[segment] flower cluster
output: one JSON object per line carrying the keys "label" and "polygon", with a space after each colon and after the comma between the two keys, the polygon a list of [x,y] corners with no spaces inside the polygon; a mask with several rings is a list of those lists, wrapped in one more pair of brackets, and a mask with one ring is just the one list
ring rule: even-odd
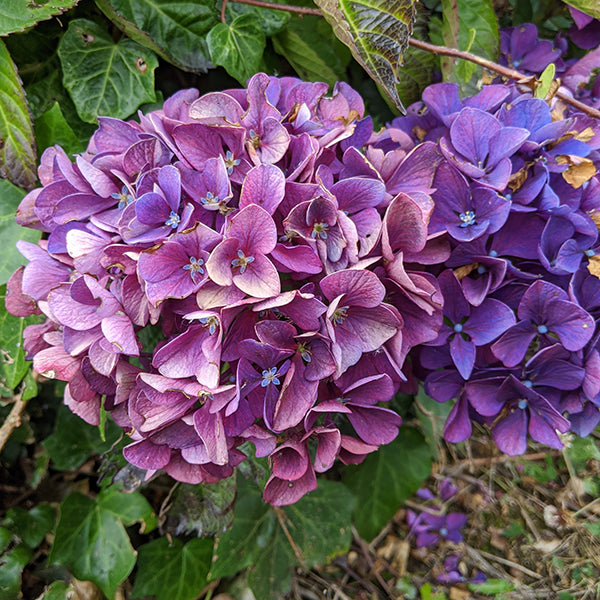
{"label": "flower cluster", "polygon": [[64,402],[91,425],[99,423],[101,405],[132,438],[124,453],[129,462],[151,473],[162,468],[178,481],[212,482],[228,476],[246,455],[239,447],[251,441],[258,457],[270,457],[271,474],[263,495],[275,506],[292,503],[317,486],[315,473],[328,470],[336,460],[355,464],[397,435],[401,417],[379,404],[390,400],[405,378],[400,368],[412,346],[435,339],[442,321],[440,287],[432,274],[410,272],[404,262],[420,263],[434,202],[429,195],[437,155],[434,144],[424,144],[409,154],[400,148],[386,154],[373,147],[368,158],[360,150],[372,137],[372,125],[359,95],[343,82],[327,97],[328,85],[256,74],[246,88],[205,94],[185,89],[166,101],[163,109],[139,116],[139,123],[102,117],[86,151],[72,162],[58,146],[44,152],[38,174],[43,187],[28,193],[18,210],[17,221],[46,233],[38,245],[20,241],[19,249],[30,262],[9,280],[7,307],[15,315],[44,314],[45,322],[27,327],[24,346],[37,372],[66,382]]}
{"label": "flower cluster", "polygon": [[[520,92],[515,85],[489,85],[473,98],[460,99],[456,85],[444,83],[427,87],[422,101],[410,107],[406,117],[396,119],[381,137],[388,143],[390,139],[404,139],[408,145],[435,141],[443,161],[438,165],[432,186],[435,206],[429,224],[428,237],[437,242],[438,253],[425,270],[436,275],[444,298],[443,323],[436,338],[411,353],[415,373],[424,380],[427,393],[440,402],[458,399],[447,421],[444,434],[448,441],[457,442],[470,437],[472,420],[489,425],[499,450],[511,455],[525,452],[528,436],[553,448],[563,446],[559,434],[570,431],[586,436],[600,421],[600,360],[596,322],[600,312],[599,258],[600,182],[597,173],[600,166],[600,122],[592,117]],[[518,56],[520,45],[538,47],[542,70],[548,58],[546,46],[532,44],[530,27],[523,27],[503,39],[512,39],[513,57]]]}

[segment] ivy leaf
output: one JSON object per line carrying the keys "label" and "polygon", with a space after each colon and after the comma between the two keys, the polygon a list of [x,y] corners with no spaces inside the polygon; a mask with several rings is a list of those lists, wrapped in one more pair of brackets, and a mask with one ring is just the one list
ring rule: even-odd
{"label": "ivy leaf", "polygon": [[597,19],[600,19],[600,7],[598,4],[597,0],[564,0],[566,4],[567,4],[579,10],[584,13]]}
{"label": "ivy leaf", "polygon": [[[276,52],[284,56],[300,77],[305,80],[316,81],[323,81],[332,86],[339,80],[346,77],[345,68],[350,58],[350,52],[332,34],[330,26],[319,17],[307,16],[301,19],[297,17],[293,18],[285,30],[272,38],[274,48]],[[346,51],[348,60],[344,62],[336,52],[333,44],[337,44]],[[327,33],[329,33],[332,39],[328,39]]]}
{"label": "ivy leaf", "polygon": [[177,488],[176,496],[168,513],[169,519],[176,521],[175,531],[177,535],[193,533],[199,537],[213,535],[227,530],[233,521],[233,505],[235,498],[235,477],[231,477],[212,484],[205,484],[201,486],[188,484],[182,484]]}
{"label": "ivy leaf", "polygon": [[25,376],[29,368],[30,362],[25,360],[25,355],[22,345],[24,328],[28,325],[39,322],[39,316],[24,317],[16,317],[7,312],[4,303],[6,289],[3,284],[0,289],[0,392],[4,395],[10,396]]}
{"label": "ivy leaf", "polygon": [[[441,31],[442,39],[434,42],[440,42],[449,47],[472,52],[478,55],[495,61],[499,51],[499,38],[497,18],[493,8],[491,0],[462,0],[458,3],[453,0],[442,0],[443,20]],[[444,80],[459,83],[464,93],[475,92],[475,88],[469,85],[473,75],[482,69],[468,62],[450,57],[442,57],[440,61]]]}
{"label": "ivy leaf", "polygon": [[[48,559],[49,564],[59,563],[68,567],[76,578],[93,582],[110,598],[114,597],[118,586],[131,572],[136,561],[136,555],[124,527],[144,517],[147,508],[139,499],[140,494],[136,493],[125,495],[125,499],[115,500],[114,491],[104,490],[94,500],[78,493],[71,494],[61,503],[59,521],[56,529],[55,538]],[[129,501],[138,507],[134,510],[127,510],[124,516],[122,512],[123,500]]]}
{"label": "ivy leaf", "polygon": [[59,405],[57,413],[57,417],[54,432],[42,442],[55,466],[58,470],[73,470],[80,466],[91,454],[101,454],[109,450],[118,439],[121,434],[121,429],[112,421],[107,422],[106,435],[106,442],[100,439],[98,428],[87,424],[74,414],[65,405]]}
{"label": "ivy leaf", "polygon": [[177,2],[170,0],[154,0],[150,2],[143,0],[96,0],[96,3],[103,13],[131,38],[154,52],[169,62],[187,71],[204,73],[212,66],[205,37],[212,27],[219,23],[218,13],[215,9],[213,0],[181,0]]}
{"label": "ivy leaf", "polygon": [[30,0],[10,0],[10,2],[3,2],[0,8],[0,36],[25,30],[39,22],[60,14],[73,7],[77,4],[78,0],[50,0],[43,2],[33,2]]}
{"label": "ivy leaf", "polygon": [[144,496],[140,493],[136,492],[132,493],[125,493],[120,490],[118,486],[112,486],[102,491],[97,500],[99,505],[114,514],[128,526],[136,522],[142,522],[142,533],[148,533],[154,529],[158,524],[157,519],[151,506]]}
{"label": "ivy leaf", "polygon": [[124,39],[116,44],[102,27],[92,21],[84,19],[77,19],[70,22],[69,27],[59,43],[58,54],[62,65],[64,86],[68,90],[82,120],[91,123],[96,123],[96,117],[102,115],[123,119],[131,115],[142,103],[155,101],[154,71],[158,65],[158,60],[154,53],[130,39]]}
{"label": "ivy leaf", "polygon": [[43,596],[42,600],[63,600],[68,597],[69,588],[64,582],[60,581],[54,581],[49,587]]}
{"label": "ivy leaf", "polygon": [[36,548],[42,541],[47,533],[53,528],[56,518],[55,510],[49,504],[40,504],[28,511],[18,507],[14,507],[8,510],[2,524],[16,535],[22,541],[32,549]]}
{"label": "ivy leaf", "polygon": [[73,130],[67,122],[63,114],[59,103],[55,102],[50,109],[46,111],[34,121],[34,129],[38,153],[41,155],[45,149],[56,144],[60,145],[68,154],[76,154],[84,151],[86,146],[76,135]]}
{"label": "ivy leaf", "polygon": [[0,177],[10,180],[15,184],[26,189],[32,189],[37,179],[36,170],[36,157],[33,128],[25,97],[24,90],[15,65],[4,43],[0,40]]}
{"label": "ivy leaf", "polygon": [[354,514],[354,522],[360,535],[367,540],[373,539],[396,512],[403,502],[415,492],[431,472],[431,452],[424,438],[417,430],[407,427],[401,427],[397,438],[389,444],[380,448],[377,452],[368,456],[359,466],[346,468],[343,481],[355,496],[357,508]]}
{"label": "ivy leaf", "polygon": [[212,61],[216,65],[223,66],[229,74],[243,84],[258,70],[266,44],[266,38],[259,19],[255,14],[250,13],[237,16],[230,24],[219,23],[211,29],[207,37],[208,46]]}
{"label": "ivy leaf", "polygon": [[21,544],[5,555],[0,556],[0,598],[5,599],[9,599],[18,598],[21,586],[21,574],[24,568],[28,563],[32,556],[32,550],[25,545]]}
{"label": "ivy leaf", "polygon": [[403,115],[405,111],[397,91],[398,75],[398,66],[402,64],[402,55],[407,46],[416,12],[416,0],[315,0],[338,38],[349,47],[354,57],[374,80],[382,87]]}
{"label": "ivy leaf", "polygon": [[40,239],[42,233],[30,229],[26,229],[18,225],[15,220],[15,214],[18,207],[25,194],[23,190],[15,186],[5,179],[0,179],[0,235],[3,245],[3,251],[0,257],[0,284],[5,284],[16,269],[27,262],[17,249],[15,244],[19,239],[35,243]]}
{"label": "ivy leaf", "polygon": [[151,596],[159,600],[195,600],[207,583],[207,576],[211,561],[213,546],[213,541],[209,539],[193,539],[184,545],[179,539],[173,538],[170,542],[165,536],[139,547],[139,553],[136,577],[131,597],[136,598]]}
{"label": "ivy leaf", "polygon": [[240,569],[251,566],[248,575],[248,583],[258,599],[278,598],[289,590],[293,566],[300,565],[309,569],[347,551],[351,540],[351,526],[350,517],[354,502],[352,496],[341,483],[321,479],[317,490],[305,496],[294,505],[276,509],[264,503],[260,490],[254,483],[239,476],[235,518],[231,529],[218,538],[209,579],[213,579],[237,573]]}

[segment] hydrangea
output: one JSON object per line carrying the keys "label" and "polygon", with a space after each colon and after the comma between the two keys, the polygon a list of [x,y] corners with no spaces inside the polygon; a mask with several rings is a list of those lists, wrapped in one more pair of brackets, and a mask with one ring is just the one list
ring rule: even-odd
{"label": "hydrangea", "polygon": [[46,233],[39,244],[18,243],[29,263],[10,278],[7,305],[15,315],[42,313],[46,321],[25,331],[25,348],[39,374],[65,381],[65,403],[90,424],[100,423],[101,405],[132,439],[123,452],[129,462],[151,474],[162,469],[177,480],[194,483],[225,479],[249,453],[270,458],[271,471],[264,498],[275,505],[291,504],[316,487],[316,474],[329,470],[336,460],[355,464],[397,435],[402,419],[384,406],[404,382],[403,360],[413,346],[438,336],[427,322],[441,317],[442,300],[435,280],[403,266],[426,248],[432,204],[430,193],[435,161],[414,182],[410,176],[411,155],[398,147],[385,154],[368,145],[373,130],[359,94],[341,82],[329,97],[326,85],[258,74],[248,81],[248,88],[199,95],[196,90],[183,90],[167,100],[161,110],[139,115],[139,122],[102,118],[85,152],[71,160],[59,146],[45,151],[38,171],[42,187],[28,194],[18,209],[18,222]]}

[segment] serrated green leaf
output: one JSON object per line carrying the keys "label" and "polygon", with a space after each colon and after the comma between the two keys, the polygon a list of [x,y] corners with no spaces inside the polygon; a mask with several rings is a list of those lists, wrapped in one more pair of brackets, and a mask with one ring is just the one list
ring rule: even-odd
{"label": "serrated green leaf", "polygon": [[59,520],[56,530],[54,541],[48,559],[49,564],[59,563],[67,566],[78,579],[93,581],[110,599],[114,597],[118,585],[130,574],[136,561],[136,555],[122,522],[112,511],[106,509],[98,498],[94,500],[74,492],[61,503]]}
{"label": "serrated green leaf", "polygon": [[[278,598],[289,590],[293,566],[301,564],[309,569],[347,551],[351,540],[351,513],[354,505],[352,496],[342,483],[321,480],[317,490],[305,496],[294,505],[281,508],[274,508],[264,504],[259,488],[253,483],[239,476],[238,481],[238,497],[233,527],[218,538],[209,579],[213,579],[233,574],[249,565],[248,582],[256,597],[261,599]],[[295,548],[290,544],[289,537],[293,540]]]}
{"label": "serrated green leaf", "polygon": [[34,121],[34,129],[38,153],[41,155],[46,148],[57,144],[61,146],[67,154],[71,155],[85,151],[86,145],[81,142],[67,122],[61,110],[59,103],[55,102],[50,108]]}
{"label": "serrated green leaf", "polygon": [[145,596],[151,596],[158,600],[195,600],[207,583],[207,576],[211,561],[213,546],[213,541],[209,539],[193,539],[184,545],[179,539],[175,538],[170,541],[163,537],[140,547],[136,577],[131,597],[138,598]]}
{"label": "serrated green leaf", "polygon": [[28,511],[18,507],[14,507],[8,510],[2,524],[5,527],[9,529],[22,541],[28,546],[33,549],[39,545],[49,531],[53,528],[56,518],[55,510],[49,504],[40,504]]}
{"label": "serrated green leaf", "polygon": [[[442,0],[443,20],[441,31],[443,45],[453,48],[457,48],[464,51],[468,49],[475,54],[495,61],[499,51],[499,38],[497,18],[493,8],[491,0],[462,0],[458,2],[451,0]],[[450,57],[442,57],[441,64],[444,80],[459,83],[463,93],[475,93],[476,89],[471,82],[474,73],[482,69],[467,62]]]}
{"label": "serrated green leaf", "polygon": [[[27,325],[39,322],[40,317],[32,316],[23,318],[13,316],[6,310],[5,305],[6,285],[1,285],[0,290],[0,389],[4,395],[10,395],[26,375],[29,368],[30,362],[25,360],[25,356],[23,348],[23,331]],[[0,180],[0,194],[3,186]]]}
{"label": "serrated green leaf", "polygon": [[208,46],[212,62],[216,65],[223,66],[229,74],[243,84],[258,70],[266,44],[266,39],[259,20],[256,15],[249,13],[238,16],[229,24],[220,23],[213,27],[207,37]]}
{"label": "serrated green leaf", "polygon": [[28,262],[16,248],[16,241],[23,240],[35,243],[40,239],[42,233],[30,229],[26,229],[18,225],[15,220],[15,214],[18,207],[25,194],[23,190],[15,186],[5,179],[0,179],[0,236],[3,246],[3,252],[0,258],[0,284],[5,284],[14,271],[20,266]]}
{"label": "serrated green leaf", "polygon": [[431,83],[432,77],[436,64],[436,57],[430,52],[413,47],[408,47],[403,55],[404,65],[398,72],[398,93],[406,104],[409,105],[419,100],[424,89]]}
{"label": "serrated green leaf", "polygon": [[293,19],[285,30],[272,38],[275,51],[285,57],[301,79],[312,81],[323,81],[332,86],[339,80],[345,77],[344,67],[329,41],[319,30],[319,24],[324,22],[316,17],[307,16],[302,19],[297,18]]}
{"label": "serrated green leaf", "polygon": [[19,545],[10,552],[4,555],[0,556],[0,600],[15,600],[19,595],[21,584],[21,573],[31,558],[32,554],[31,549],[24,545]]}
{"label": "serrated green leaf", "polygon": [[355,467],[347,467],[343,480],[358,501],[353,520],[360,535],[368,540],[374,538],[381,529],[392,517],[404,502],[416,491],[431,472],[431,455],[429,447],[421,434],[417,430],[407,427],[401,427],[397,439],[367,457],[364,462]]}
{"label": "serrated green leaf", "polygon": [[101,440],[97,428],[84,422],[70,411],[66,406],[60,405],[57,412],[57,417],[54,432],[42,442],[55,466],[58,470],[72,470],[78,467],[93,453],[100,454],[109,450],[118,439],[121,434],[121,429],[113,422],[109,420],[106,431],[106,442]]}
{"label": "serrated green leaf", "polygon": [[382,87],[403,114],[404,109],[396,87],[398,80],[398,69],[402,62],[402,55],[408,44],[416,11],[416,0],[315,0],[338,38],[349,47],[354,57],[374,80]]}
{"label": "serrated green leaf", "polygon": [[600,7],[597,0],[564,0],[566,4],[567,4],[579,10],[584,13],[593,17],[600,20]]}
{"label": "serrated green leaf", "polygon": [[445,422],[454,405],[454,401],[449,401],[444,403],[440,403],[429,397],[425,392],[423,386],[419,386],[419,391],[415,399],[415,403],[417,410],[417,416],[421,425],[421,429],[430,448],[433,460],[438,458],[440,443],[442,438]]}
{"label": "serrated green leaf", "polygon": [[95,0],[102,12],[131,38],[156,53],[169,62],[187,71],[205,73],[211,64],[206,40],[206,36],[212,27],[219,23],[219,14],[215,9],[214,0],[180,0],[176,2],[169,0]]}
{"label": "serrated green leaf", "polygon": [[[230,22],[239,16],[245,14],[253,14],[258,18],[265,36],[270,37],[283,30],[292,17],[291,13],[281,10],[264,8],[236,2],[228,2],[226,6],[225,15],[227,22]],[[309,21],[305,24],[309,27]]]}
{"label": "serrated green leaf", "polygon": [[550,90],[554,77],[556,68],[554,63],[550,63],[543,71],[539,78],[539,85],[536,89],[534,94],[536,98],[545,99]]}
{"label": "serrated green leaf", "polygon": [[143,525],[143,532],[147,533],[153,530],[157,525],[157,519],[151,506],[144,496],[138,492],[126,493],[119,490],[116,485],[106,489],[99,495],[98,502],[101,507],[111,512],[123,522],[127,526],[131,525],[136,522],[141,522]]}
{"label": "serrated green leaf", "polygon": [[109,116],[122,119],[131,115],[142,103],[155,101],[154,71],[158,65],[158,59],[154,53],[130,39],[123,39],[116,44],[107,32],[99,25],[86,19],[77,19],[70,22],[68,29],[59,43],[58,54],[62,65],[64,86],[68,90],[82,120],[91,123],[96,121],[97,116]]}
{"label": "serrated green leaf", "polygon": [[233,506],[236,488],[235,477],[231,477],[224,480],[211,484],[194,485],[188,484],[183,484],[178,487],[173,503],[168,513],[169,518],[176,522],[175,533],[179,535],[193,533],[199,537],[214,535],[223,532],[229,528],[233,519]]}
{"label": "serrated green leaf", "polygon": [[39,22],[53,17],[62,13],[76,5],[79,0],[48,0],[44,2],[33,2],[30,0],[5,0],[0,5],[0,37],[12,33],[22,31],[27,28],[32,26]]}
{"label": "serrated green leaf", "polygon": [[15,65],[4,43],[0,40],[0,178],[7,179],[17,185],[28,190],[33,188],[37,179],[36,170],[37,159],[36,155],[33,128],[22,84]]}

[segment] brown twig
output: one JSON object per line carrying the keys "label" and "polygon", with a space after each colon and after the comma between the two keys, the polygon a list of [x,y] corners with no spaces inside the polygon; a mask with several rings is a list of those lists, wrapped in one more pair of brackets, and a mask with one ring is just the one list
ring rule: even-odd
{"label": "brown twig", "polygon": [[[447,56],[462,59],[482,66],[507,78],[523,82],[532,79],[528,75],[468,52],[449,47],[436,45],[413,38],[409,38],[408,44],[412,46],[432,53],[439,56]],[[270,1],[262,0],[231,0],[239,3],[271,9],[286,11],[301,15],[324,16],[320,9],[275,3]],[[555,95],[563,101],[584,113],[596,118],[600,118],[600,111],[573,98],[566,93],[558,90]],[[224,0],[220,19],[224,22],[224,6],[228,0]]]}
{"label": "brown twig", "polygon": [[228,1],[229,0],[223,0],[220,13],[220,18],[222,23],[226,25],[226,21],[225,12]]}
{"label": "brown twig", "polygon": [[21,424],[21,416],[28,401],[22,401],[22,391],[13,397],[14,404],[9,414],[0,429],[0,452],[2,450],[15,429]]}
{"label": "brown twig", "polygon": [[306,564],[302,555],[301,551],[290,534],[285,521],[287,518],[284,511],[279,507],[274,507],[274,511],[276,516],[285,536],[287,539],[297,559],[303,568],[306,570]]}

